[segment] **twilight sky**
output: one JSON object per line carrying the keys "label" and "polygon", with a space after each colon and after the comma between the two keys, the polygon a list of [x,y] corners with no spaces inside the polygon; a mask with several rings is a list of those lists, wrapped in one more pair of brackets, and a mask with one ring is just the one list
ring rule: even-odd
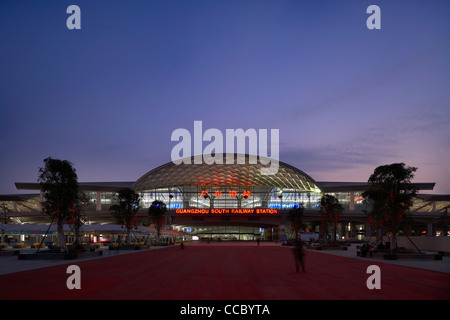
{"label": "twilight sky", "polygon": [[[36,182],[39,168],[47,156],[72,161],[81,182],[104,181],[134,181],[153,168],[170,161],[170,153],[176,142],[170,141],[174,129],[185,128],[193,133],[194,120],[202,120],[204,129],[276,129],[280,129],[280,159],[302,170],[318,181],[366,181],[377,166],[397,162],[417,167],[415,182],[437,182],[433,193],[450,194],[450,0],[444,0],[163,0],[70,0],[1,0],[0,5],[0,194],[24,193],[15,189],[14,182]],[[68,30],[66,8],[73,3],[81,8],[81,30]],[[366,8],[373,3],[381,8],[381,30],[368,30]]]}

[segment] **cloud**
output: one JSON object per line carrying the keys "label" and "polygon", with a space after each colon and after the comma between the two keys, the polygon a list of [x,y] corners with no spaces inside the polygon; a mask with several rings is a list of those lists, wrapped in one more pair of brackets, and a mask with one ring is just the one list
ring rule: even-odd
{"label": "cloud", "polygon": [[[298,139],[293,143],[283,142],[280,147],[280,160],[293,165],[306,172],[325,180],[334,178],[349,181],[361,179],[365,180],[377,166],[397,162],[403,162],[408,165],[418,167],[420,171],[420,179],[424,181],[436,181],[444,190],[448,188],[442,177],[448,176],[448,172],[436,168],[443,168],[445,160],[450,157],[450,138],[449,116],[450,104],[448,99],[436,99],[432,101],[419,102],[410,108],[396,109],[385,116],[379,117],[375,120],[357,123],[344,135],[332,134],[347,125],[332,125],[326,134],[312,135]],[[304,130],[302,134],[308,132]]]}
{"label": "cloud", "polygon": [[367,146],[359,141],[351,141],[347,143],[312,146],[306,146],[287,149],[281,151],[281,160],[297,166],[303,170],[308,171],[315,171],[326,172],[339,170],[356,169],[363,165],[377,166],[382,159],[390,158],[389,148],[383,147]]}

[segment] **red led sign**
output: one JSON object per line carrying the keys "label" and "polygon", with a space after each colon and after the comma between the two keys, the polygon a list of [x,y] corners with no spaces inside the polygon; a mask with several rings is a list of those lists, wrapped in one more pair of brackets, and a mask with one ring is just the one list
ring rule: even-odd
{"label": "red led sign", "polygon": [[[251,191],[247,190],[246,190],[242,192],[242,197],[246,199],[252,195]],[[199,196],[200,197],[204,197],[205,199],[209,197],[209,191],[203,190],[202,190]],[[232,190],[228,192],[228,196],[231,197],[238,197],[238,192],[234,190]],[[217,189],[214,193],[214,197],[222,197],[222,191],[218,190]]]}
{"label": "red led sign", "polygon": [[218,209],[220,208],[214,209],[204,209],[189,208],[185,209],[175,209],[176,214],[184,214],[188,215],[193,214],[199,215],[224,214],[230,214],[241,215],[252,214],[250,215],[267,214],[271,215],[274,214],[278,214],[278,209],[266,209],[262,208],[254,209]]}

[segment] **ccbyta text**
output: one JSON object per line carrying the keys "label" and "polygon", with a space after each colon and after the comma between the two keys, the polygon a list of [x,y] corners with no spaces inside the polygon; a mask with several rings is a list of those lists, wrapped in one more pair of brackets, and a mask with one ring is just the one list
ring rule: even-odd
{"label": "ccbyta text", "polygon": [[[267,305],[242,305],[236,304],[238,305],[226,305],[223,311],[226,314],[245,315],[251,315],[255,314],[257,315],[270,314],[269,309]],[[180,314],[185,315],[205,315],[211,317],[214,311],[221,313],[222,311],[221,309],[216,309],[213,307],[191,306],[189,303],[186,307],[181,307]]]}

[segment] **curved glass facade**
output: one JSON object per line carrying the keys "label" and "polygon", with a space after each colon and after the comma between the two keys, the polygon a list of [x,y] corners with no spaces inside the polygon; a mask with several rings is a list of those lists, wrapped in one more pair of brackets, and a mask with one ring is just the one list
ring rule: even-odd
{"label": "curved glass facade", "polygon": [[203,188],[197,187],[180,187],[178,188],[164,188],[145,191],[141,193],[142,207],[149,207],[154,200],[164,201],[169,209],[192,208],[261,208],[286,209],[291,208],[300,203],[307,208],[313,208],[320,200],[320,193],[306,192],[304,190],[261,187],[207,187]]}
{"label": "curved glass facade", "polygon": [[217,164],[209,165],[205,163],[199,164],[183,164],[175,165],[172,161],[149,172],[136,181],[132,188],[142,194],[142,203],[144,207],[150,206],[152,201],[157,200],[165,202],[170,209],[193,208],[261,208],[286,209],[302,203],[308,208],[312,208],[318,201],[321,191],[314,180],[302,171],[285,163],[280,162],[278,171],[272,175],[261,174],[261,164],[250,164],[247,158],[247,163],[221,165]]}
{"label": "curved glass facade", "polygon": [[[179,187],[175,188],[163,188],[139,192],[141,199],[141,208],[148,208],[154,200],[164,201],[169,209],[194,208],[255,208],[288,209],[292,208],[296,205],[301,204],[307,209],[315,210],[319,210],[319,204],[322,193],[314,192],[306,192],[303,190],[283,188],[253,187],[242,188],[244,187]],[[336,197],[345,210],[360,210],[369,209],[369,205],[363,203],[361,196],[362,192],[335,192],[331,193],[326,193]],[[99,197],[94,192],[87,192],[88,199],[85,210],[92,211],[96,209],[96,203],[99,198],[102,208],[105,209],[116,203],[115,193],[111,192],[101,192]]]}

